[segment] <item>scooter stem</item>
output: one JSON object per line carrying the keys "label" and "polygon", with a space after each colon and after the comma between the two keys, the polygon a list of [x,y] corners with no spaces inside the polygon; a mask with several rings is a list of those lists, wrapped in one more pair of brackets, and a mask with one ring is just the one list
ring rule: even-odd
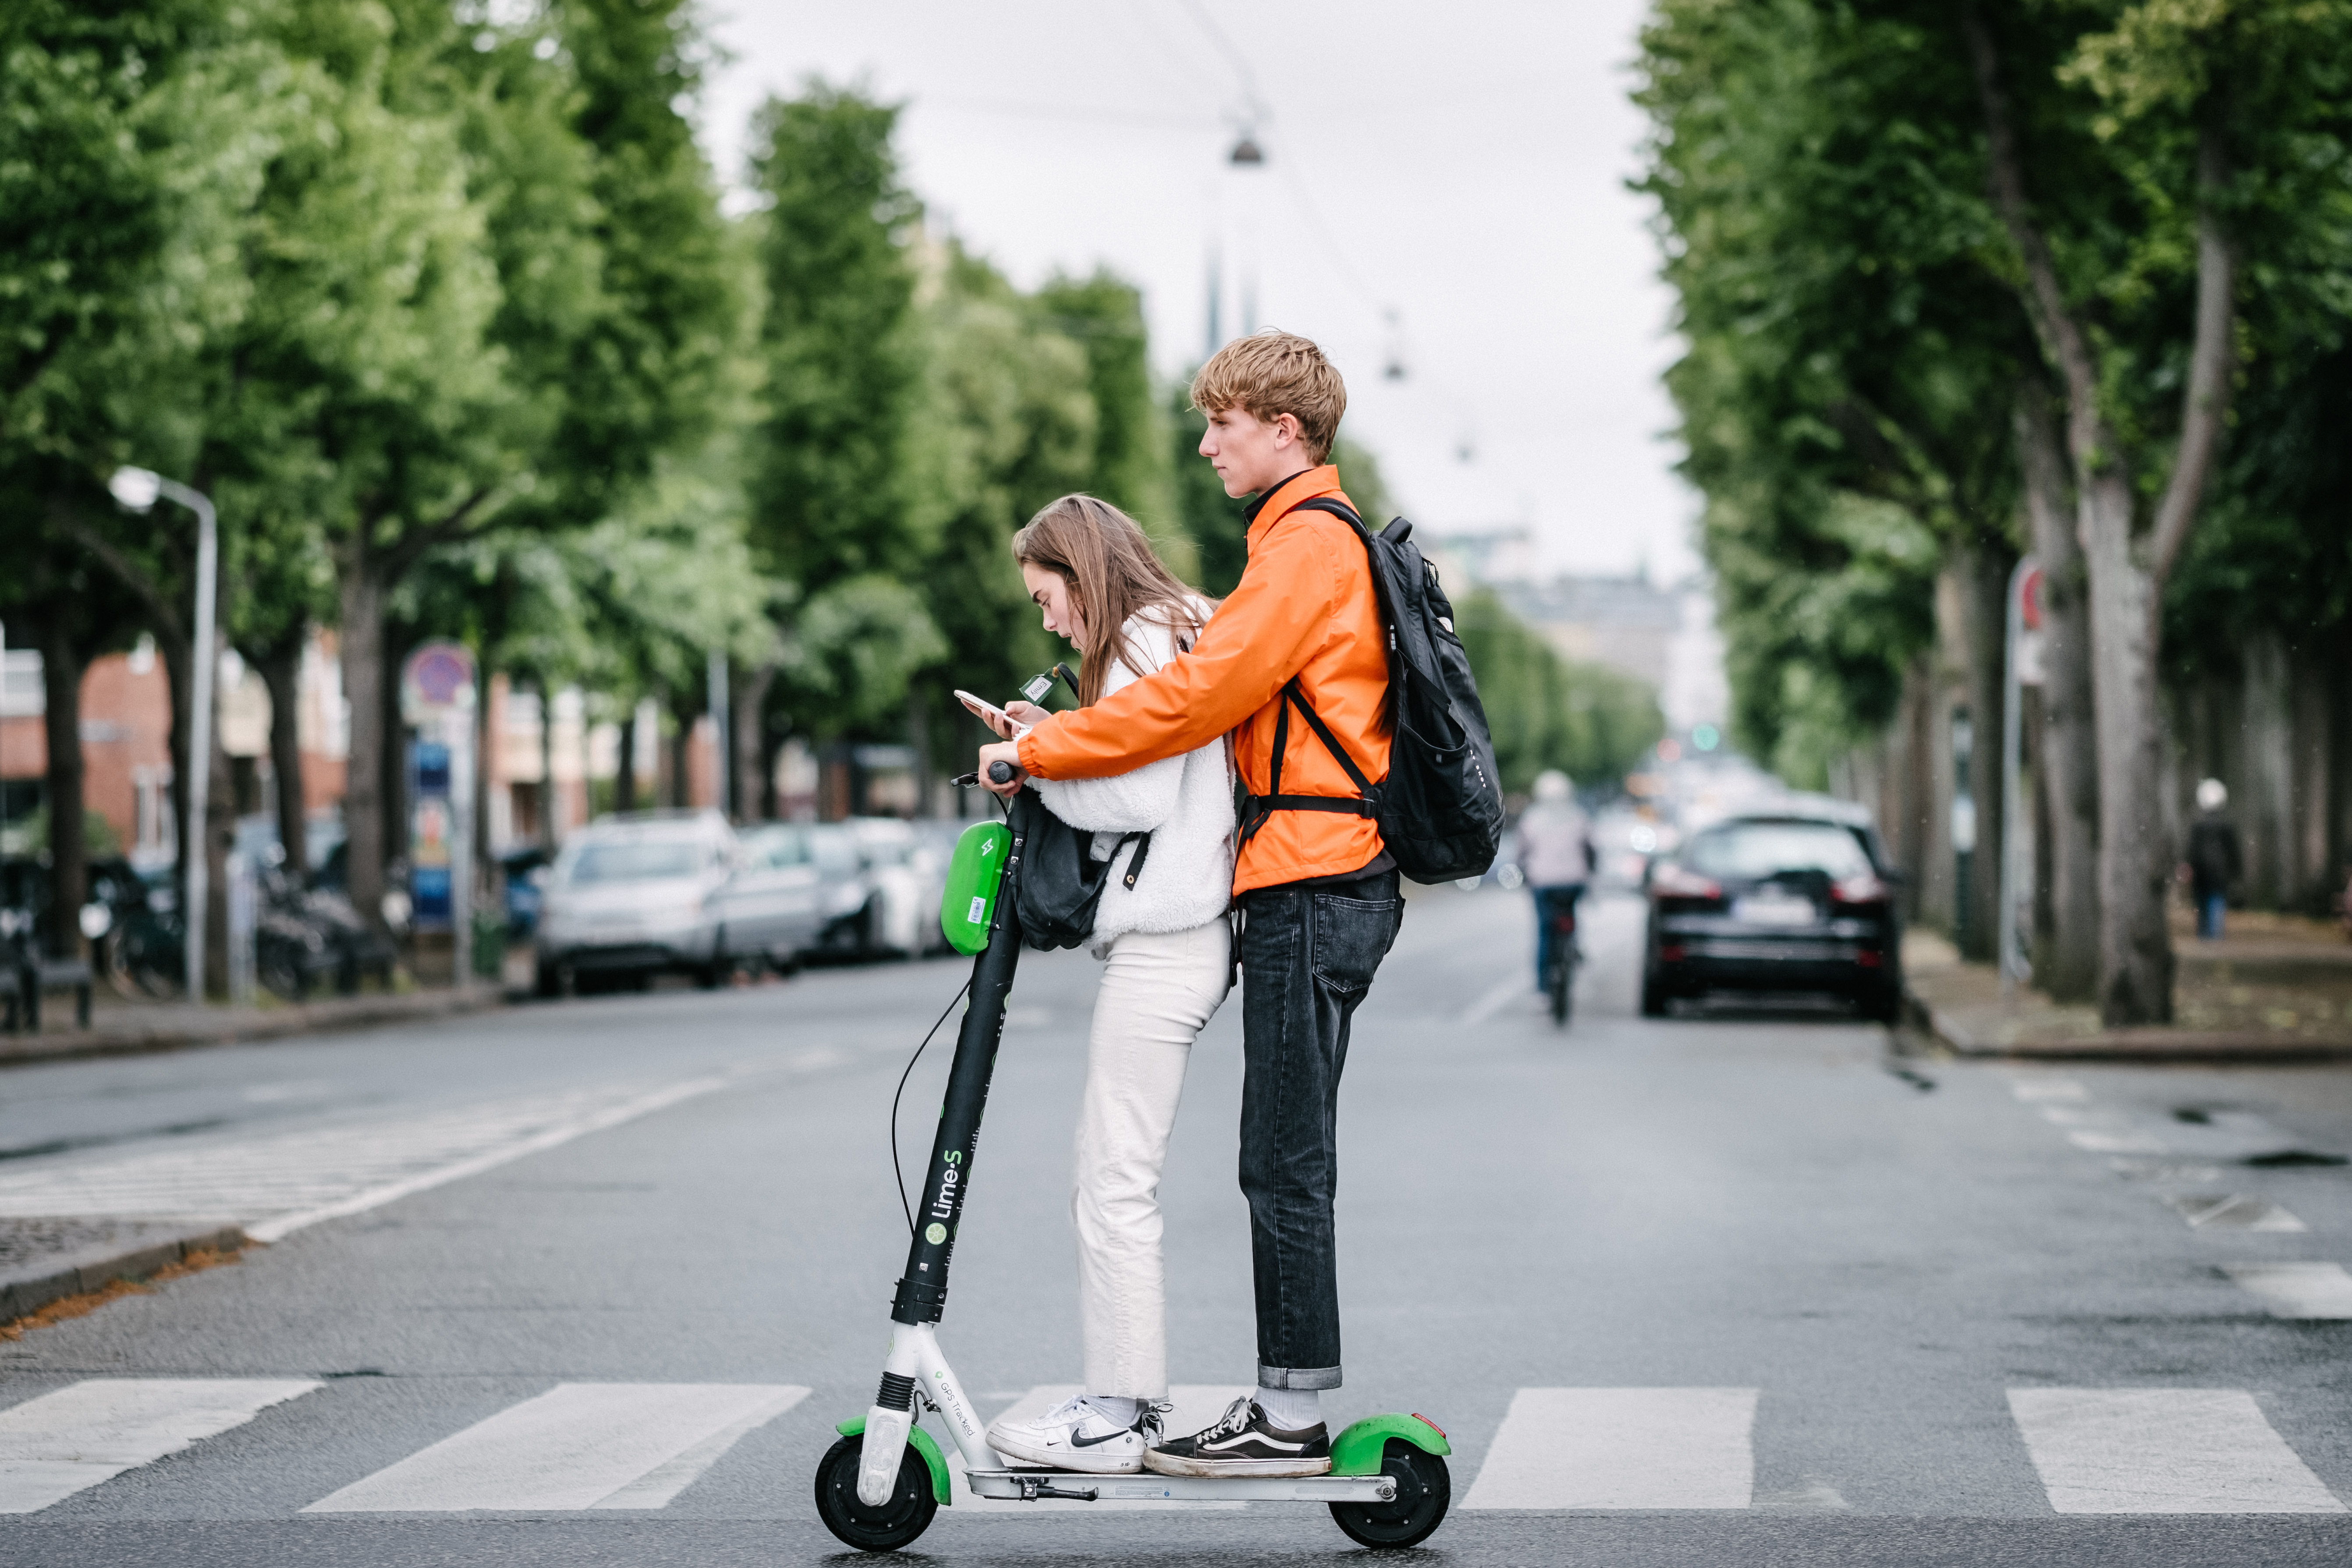
{"label": "scooter stem", "polygon": [[942,1318],[950,1264],[961,1212],[968,1197],[973,1158],[1022,942],[1014,897],[1024,839],[1016,828],[1003,865],[989,944],[976,959],[967,1010],[961,1021],[936,1135],[922,1186],[906,1270],[898,1285],[891,1316],[894,1322],[908,1325],[938,1322]]}
{"label": "scooter stem", "polygon": [[961,1021],[938,1128],[926,1172],[906,1269],[898,1285],[891,1317],[898,1326],[875,1404],[868,1411],[856,1491],[863,1504],[879,1508],[891,1493],[906,1441],[916,1419],[916,1390],[928,1373],[933,1375],[929,1396],[947,1403],[958,1447],[987,1455],[973,1418],[932,1340],[929,1327],[942,1319],[949,1268],[961,1213],[968,1195],[972,1162],[1021,945],[1015,898],[1024,837],[1015,827],[1002,868],[990,942],[976,959],[966,1013]]}

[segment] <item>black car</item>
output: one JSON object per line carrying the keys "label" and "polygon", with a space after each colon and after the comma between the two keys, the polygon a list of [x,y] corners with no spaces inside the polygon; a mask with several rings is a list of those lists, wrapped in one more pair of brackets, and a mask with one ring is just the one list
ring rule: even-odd
{"label": "black car", "polygon": [[1900,924],[1892,870],[1869,827],[1817,816],[1760,815],[1726,820],[1691,836],[1673,857],[1654,863],[1647,883],[1649,908],[1642,994],[1642,1014],[1662,1017],[1675,999],[1700,997],[1711,990],[1829,992],[1850,996],[1864,1016],[1893,1023],[1901,1008]]}

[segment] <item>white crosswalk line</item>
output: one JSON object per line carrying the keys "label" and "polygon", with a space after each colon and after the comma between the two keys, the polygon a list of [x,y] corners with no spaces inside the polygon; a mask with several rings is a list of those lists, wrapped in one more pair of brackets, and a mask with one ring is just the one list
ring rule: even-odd
{"label": "white crosswalk line", "polygon": [[184,1216],[239,1221],[257,1240],[272,1241],[320,1220],[357,1213],[496,1166],[725,1087],[731,1079],[711,1076],[662,1085],[622,1083],[541,1094],[359,1123],[340,1123],[225,1143],[195,1144],[108,1160],[69,1161],[0,1177],[0,1217],[52,1215]]}
{"label": "white crosswalk line", "polygon": [[129,1470],[247,1423],[261,1410],[321,1386],[315,1379],[240,1380],[87,1380],[0,1411],[0,1514],[31,1513]]}
{"label": "white crosswalk line", "polygon": [[1517,1392],[1464,1504],[1465,1509],[1622,1510],[1747,1509],[1753,1499],[1752,1430],[1759,1395],[1753,1388],[1522,1388]]}
{"label": "white crosswalk line", "polygon": [[[1034,1513],[1039,1510],[1058,1510],[1242,1509],[1244,1503],[1179,1503],[1163,1500],[1103,1499],[1092,1503],[1047,1500],[1029,1502],[978,1498],[969,1489],[961,1456],[940,1432],[934,1431],[950,1468],[952,1508],[984,1512]],[[1234,1400],[1252,1392],[1248,1385],[1171,1385],[1171,1410],[1163,1415],[1163,1433],[1170,1436],[1190,1436],[1212,1424]],[[1018,1420],[1040,1415],[1085,1391],[1080,1384],[1034,1385],[1019,1399],[990,1419],[1009,1415]],[[1059,1484],[1081,1488],[1087,1483],[1081,1479]]]}
{"label": "white crosswalk line", "polygon": [[2273,1429],[2250,1394],[2241,1390],[2053,1389],[2011,1389],[2010,1407],[2055,1512],[2120,1514],[2341,1512],[2345,1508]]}
{"label": "white crosswalk line", "polygon": [[2223,1271],[2236,1283],[2265,1300],[2273,1317],[2293,1320],[2352,1320],[2352,1278],[2340,1264],[2330,1262],[2287,1262],[2225,1266]]}
{"label": "white crosswalk line", "polygon": [[566,1510],[602,1508],[664,1507],[743,1435],[796,1405],[810,1390],[793,1385],[614,1384],[564,1384],[463,1430],[309,1505],[304,1513]]}

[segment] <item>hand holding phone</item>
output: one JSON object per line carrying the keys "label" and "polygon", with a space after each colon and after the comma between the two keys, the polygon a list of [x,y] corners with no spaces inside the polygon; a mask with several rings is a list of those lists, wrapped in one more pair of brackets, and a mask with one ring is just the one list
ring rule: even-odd
{"label": "hand holding phone", "polygon": [[966,708],[981,718],[995,732],[1004,740],[1015,740],[1027,732],[1030,726],[1017,721],[1003,710],[972,693],[959,689],[953,693]]}

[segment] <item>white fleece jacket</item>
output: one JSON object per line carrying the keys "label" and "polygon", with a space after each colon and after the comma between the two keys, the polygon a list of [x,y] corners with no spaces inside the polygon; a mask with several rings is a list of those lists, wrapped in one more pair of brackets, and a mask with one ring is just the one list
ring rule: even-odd
{"label": "white fleece jacket", "polygon": [[[1153,835],[1144,866],[1131,891],[1122,881],[1136,847],[1130,844],[1118,852],[1097,910],[1091,952],[1105,958],[1112,939],[1127,931],[1173,932],[1201,925],[1223,914],[1230,904],[1234,872],[1235,820],[1228,749],[1223,737],[1192,752],[1113,776],[1070,781],[1030,780],[1048,810],[1075,827],[1110,834],[1148,830]],[[1106,678],[1104,696],[1169,663],[1176,651],[1170,626],[1147,611],[1131,618],[1123,628],[1129,648],[1144,668],[1139,672],[1115,661]]]}

